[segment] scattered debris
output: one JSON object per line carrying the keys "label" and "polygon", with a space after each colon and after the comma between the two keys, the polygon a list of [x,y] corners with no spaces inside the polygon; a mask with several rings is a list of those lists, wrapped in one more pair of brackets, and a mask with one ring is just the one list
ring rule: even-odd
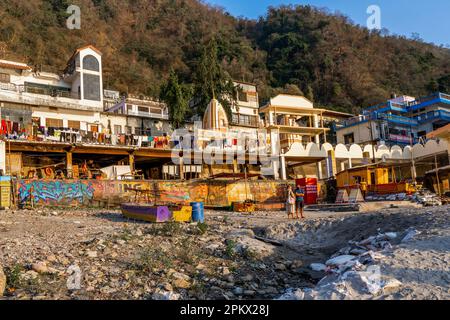
{"label": "scattered debris", "polygon": [[310,266],[311,269],[315,271],[326,271],[327,267],[325,264],[317,263],[312,263]]}
{"label": "scattered debris", "polygon": [[416,235],[420,234],[420,232],[413,228],[409,228],[406,232],[406,234],[402,240],[401,242],[406,242],[412,240]]}
{"label": "scattered debris", "polygon": [[154,300],[179,300],[181,295],[173,292],[166,291],[159,289],[153,293],[152,298]]}
{"label": "scattered debris", "polygon": [[440,197],[434,193],[426,189],[422,189],[414,194],[412,197],[412,200],[417,202],[425,206],[442,206],[442,201]]}

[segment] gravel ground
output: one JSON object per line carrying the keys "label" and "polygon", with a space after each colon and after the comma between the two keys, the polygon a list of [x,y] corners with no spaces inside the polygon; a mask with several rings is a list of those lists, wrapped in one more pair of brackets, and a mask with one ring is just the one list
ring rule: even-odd
{"label": "gravel ground", "polygon": [[[385,209],[380,212],[358,213],[307,212],[305,220],[288,221],[283,212],[258,212],[251,214],[211,211],[205,211],[206,224],[181,224],[171,223],[154,225],[125,219],[117,210],[67,210],[47,208],[38,210],[6,211],[0,212],[0,263],[7,282],[2,299],[275,299],[289,288],[313,288],[325,274],[308,268],[311,262],[321,262],[346,245],[349,240],[358,241],[381,232],[401,232],[412,227],[422,232],[413,241],[395,246],[392,252],[382,263],[382,272],[401,281],[402,285],[397,291],[379,298],[392,299],[449,299],[450,232],[448,218],[450,207],[443,207],[417,209]],[[0,297],[2,283],[0,269]]]}

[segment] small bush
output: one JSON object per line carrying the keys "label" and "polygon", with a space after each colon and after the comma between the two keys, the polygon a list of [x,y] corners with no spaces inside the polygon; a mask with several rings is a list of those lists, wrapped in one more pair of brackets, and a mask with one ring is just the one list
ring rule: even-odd
{"label": "small bush", "polygon": [[208,229],[208,225],[206,223],[202,223],[200,221],[197,225],[197,229],[199,233],[200,234],[202,235],[206,233]]}
{"label": "small bush", "polygon": [[226,255],[230,258],[234,258],[236,255],[236,242],[233,240],[227,240],[226,243]]}
{"label": "small bush", "polygon": [[24,270],[22,266],[17,264],[10,268],[5,269],[5,274],[7,282],[7,287],[11,289],[19,288],[20,287],[22,283],[21,274]]}

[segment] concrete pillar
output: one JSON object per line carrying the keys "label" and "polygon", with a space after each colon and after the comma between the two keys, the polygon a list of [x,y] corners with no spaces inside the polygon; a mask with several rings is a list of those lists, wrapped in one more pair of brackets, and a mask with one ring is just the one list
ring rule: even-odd
{"label": "concrete pillar", "polygon": [[348,158],[349,166],[349,168],[352,168],[352,159],[350,158]]}
{"label": "concrete pillar", "polygon": [[[315,128],[319,128],[319,118],[317,114],[314,114],[313,117],[313,121],[312,126]],[[315,138],[314,140],[316,144],[319,144],[320,142],[320,134],[316,135],[315,134]]]}
{"label": "concrete pillar", "polygon": [[319,180],[323,179],[323,175],[321,162],[319,162],[316,164],[317,168],[317,176]]}
{"label": "concrete pillar", "polygon": [[281,176],[281,180],[287,180],[287,171],[285,155],[280,155],[280,164]]}
{"label": "concrete pillar", "polygon": [[336,161],[335,156],[334,150],[329,150],[328,152],[328,156],[326,161],[327,167],[327,177],[330,178],[336,175],[337,171]]}
{"label": "concrete pillar", "polygon": [[269,125],[274,125],[275,120],[274,117],[274,112],[271,111],[267,114],[269,114]]}
{"label": "concrete pillar", "polygon": [[341,172],[344,171],[345,171],[345,164],[343,160],[340,165],[341,165]]}
{"label": "concrete pillar", "polygon": [[72,156],[72,152],[68,151],[70,152],[66,152],[66,163],[67,177],[72,178],[73,176],[73,165],[72,160],[73,160]]}

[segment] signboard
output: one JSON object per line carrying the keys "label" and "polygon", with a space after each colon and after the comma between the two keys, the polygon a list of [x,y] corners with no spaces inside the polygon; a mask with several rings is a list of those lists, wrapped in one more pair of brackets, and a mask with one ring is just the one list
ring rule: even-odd
{"label": "signboard", "polygon": [[8,208],[11,207],[11,178],[8,176],[1,176],[0,179],[0,207],[4,208]]}
{"label": "signboard", "polygon": [[315,178],[304,178],[300,179],[296,179],[296,185],[300,185],[300,186],[303,190],[305,192],[304,201],[306,205],[315,204],[317,204],[318,191],[317,184],[317,179]]}
{"label": "signboard", "polygon": [[409,136],[405,136],[401,135],[390,134],[389,136],[390,140],[395,141],[407,143],[409,143],[411,142],[411,138]]}
{"label": "signboard", "polygon": [[347,189],[340,189],[338,192],[336,199],[336,202],[337,204],[348,203],[349,199],[348,194],[346,190]]}
{"label": "signboard", "polygon": [[349,203],[354,203],[363,202],[365,201],[362,195],[360,188],[351,189],[351,190],[349,198]]}

